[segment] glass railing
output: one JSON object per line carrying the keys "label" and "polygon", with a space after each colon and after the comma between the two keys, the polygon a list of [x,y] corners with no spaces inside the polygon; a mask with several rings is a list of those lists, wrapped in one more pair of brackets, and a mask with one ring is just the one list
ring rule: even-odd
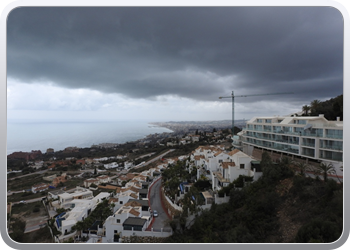
{"label": "glass railing", "polygon": [[302,131],[301,136],[319,137],[323,137],[323,133],[309,133],[303,132]]}
{"label": "glass railing", "polygon": [[320,158],[330,160],[339,161],[343,161],[343,157],[341,156],[320,156]]}
{"label": "glass railing", "polygon": [[323,149],[338,150],[343,150],[343,147],[341,146],[334,146],[326,145],[322,145],[319,147]]}
{"label": "glass railing", "polygon": [[297,149],[291,148],[287,146],[278,145],[273,145],[270,143],[256,141],[256,142],[249,141],[245,141],[248,143],[264,147],[277,150],[288,152],[290,152],[295,154],[299,154],[299,150]]}
{"label": "glass railing", "polygon": [[315,156],[314,153],[307,152],[303,152],[302,155],[309,156],[310,157],[314,157]]}
{"label": "glass railing", "polygon": [[315,143],[302,143],[302,146],[313,147],[315,147]]}
{"label": "glass railing", "polygon": [[343,136],[341,135],[332,135],[326,134],[325,137],[328,138],[339,139],[343,139]]}

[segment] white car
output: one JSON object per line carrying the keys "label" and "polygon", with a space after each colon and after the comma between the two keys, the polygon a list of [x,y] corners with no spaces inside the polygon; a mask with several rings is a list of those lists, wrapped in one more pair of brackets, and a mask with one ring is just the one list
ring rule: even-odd
{"label": "white car", "polygon": [[158,213],[155,209],[153,212],[153,216],[156,217],[158,216]]}

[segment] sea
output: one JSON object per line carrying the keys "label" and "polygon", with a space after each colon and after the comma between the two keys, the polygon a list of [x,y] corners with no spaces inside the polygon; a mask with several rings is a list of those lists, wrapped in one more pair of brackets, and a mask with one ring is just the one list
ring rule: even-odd
{"label": "sea", "polygon": [[68,147],[73,147],[84,148],[103,143],[116,143],[120,144],[145,138],[148,134],[162,133],[164,132],[169,133],[174,132],[166,128],[156,126],[151,124],[147,121],[31,121],[17,120],[11,121],[7,120],[7,155],[16,152],[30,152],[33,150],[41,150],[44,154],[48,148],[52,148],[56,151],[62,150]]}

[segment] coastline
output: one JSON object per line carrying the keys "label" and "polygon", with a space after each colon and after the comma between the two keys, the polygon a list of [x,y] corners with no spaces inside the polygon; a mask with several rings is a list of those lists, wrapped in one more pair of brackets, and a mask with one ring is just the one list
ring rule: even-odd
{"label": "coastline", "polygon": [[[90,148],[95,145],[106,144],[123,144],[129,142],[138,142],[157,134],[168,133],[173,133],[174,131],[168,128],[149,122],[140,122],[131,121],[122,123],[124,122],[107,123],[103,122],[99,123],[78,123],[74,122],[70,123],[51,123],[52,127],[47,124],[33,123],[29,127],[27,123],[16,124],[16,126],[8,126],[8,131],[6,153],[8,155],[17,152],[29,153],[36,150],[39,150],[45,154],[47,149],[52,148],[56,151],[61,151],[68,147],[86,148]],[[11,132],[13,136],[11,138]]]}

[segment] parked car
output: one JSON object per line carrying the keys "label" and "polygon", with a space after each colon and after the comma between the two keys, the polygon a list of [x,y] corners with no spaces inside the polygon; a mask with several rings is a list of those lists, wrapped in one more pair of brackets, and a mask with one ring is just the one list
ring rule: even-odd
{"label": "parked car", "polygon": [[154,210],[153,212],[153,216],[156,217],[158,216],[158,214],[157,210]]}

